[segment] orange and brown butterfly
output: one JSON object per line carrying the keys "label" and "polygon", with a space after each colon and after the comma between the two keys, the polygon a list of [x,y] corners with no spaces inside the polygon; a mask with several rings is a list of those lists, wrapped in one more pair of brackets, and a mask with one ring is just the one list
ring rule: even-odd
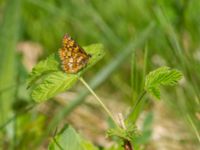
{"label": "orange and brown butterfly", "polygon": [[61,61],[62,65],[62,69],[67,73],[76,73],[85,67],[87,64],[91,55],[87,54],[84,50],[84,49],[79,46],[68,34],[65,34],[64,38],[63,36],[63,47],[59,49],[59,54]]}

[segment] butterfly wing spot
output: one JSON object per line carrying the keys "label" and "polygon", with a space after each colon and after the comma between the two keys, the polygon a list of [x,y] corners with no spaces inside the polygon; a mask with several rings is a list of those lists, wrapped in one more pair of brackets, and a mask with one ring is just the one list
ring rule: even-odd
{"label": "butterfly wing spot", "polygon": [[70,51],[65,52],[67,53],[66,56],[66,58],[70,58],[72,56],[72,52]]}
{"label": "butterfly wing spot", "polygon": [[66,34],[63,39],[63,46],[60,50],[59,48],[59,55],[61,60],[62,66],[61,66],[63,70],[67,73],[76,73],[86,66],[88,62],[91,55],[88,54],[68,35]]}
{"label": "butterfly wing spot", "polygon": [[64,51],[61,49],[59,51],[59,55],[61,59],[62,61],[63,59],[66,55]]}
{"label": "butterfly wing spot", "polygon": [[69,47],[73,47],[74,43],[74,41],[69,41]]}
{"label": "butterfly wing spot", "polygon": [[77,60],[78,64],[79,63],[82,61],[82,57],[79,57]]}
{"label": "butterfly wing spot", "polygon": [[73,58],[71,58],[73,57],[69,58],[69,63],[73,63]]}
{"label": "butterfly wing spot", "polygon": [[77,45],[74,49],[75,52],[78,52],[79,51],[79,47]]}

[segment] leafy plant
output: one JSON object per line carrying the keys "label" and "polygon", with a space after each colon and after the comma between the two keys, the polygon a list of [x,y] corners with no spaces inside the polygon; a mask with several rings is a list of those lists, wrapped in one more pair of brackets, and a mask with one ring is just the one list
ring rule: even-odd
{"label": "leafy plant", "polygon": [[[78,0],[69,1],[63,0],[1,0],[0,3],[0,54],[1,58],[0,85],[0,145],[1,149],[40,149],[42,145],[46,146],[46,141],[54,129],[62,124],[64,120],[69,114],[73,115],[74,110],[87,99],[86,97],[91,91],[99,101],[99,97],[92,91],[107,81],[100,90],[109,96],[110,92],[105,89],[112,87],[112,91],[117,93],[124,98],[122,103],[127,104],[131,107],[130,115],[125,117],[125,128],[119,127],[109,128],[110,135],[115,143],[109,150],[121,150],[125,148],[118,146],[124,143],[125,139],[131,140],[135,150],[140,149],[136,146],[145,146],[147,143],[151,145],[151,134],[153,119],[148,113],[152,108],[152,113],[159,111],[152,105],[148,106],[150,98],[157,99],[165,99],[165,106],[173,110],[174,117],[161,118],[167,121],[182,121],[184,125],[177,127],[187,133],[191,130],[197,138],[190,136],[188,138],[181,136],[182,142],[178,142],[176,146],[193,148],[199,150],[200,134],[200,126],[199,122],[200,118],[200,61],[199,57],[200,21],[200,1],[176,1],[172,0],[148,1],[144,0],[138,1],[121,1],[111,0],[106,2],[95,0],[90,1]],[[64,32],[68,32],[75,37],[82,43],[89,43],[92,41],[99,41],[108,49],[104,64],[101,68],[95,67],[92,68],[92,78],[87,78],[90,90],[86,89],[82,89],[75,97],[64,106],[58,102],[52,107],[52,102],[48,102],[45,111],[40,109],[32,109],[39,105],[32,105],[32,101],[28,95],[25,82],[27,70],[24,68],[24,74],[22,70],[23,65],[32,64],[38,59],[33,58],[31,47],[36,44],[42,47],[42,59],[58,48],[60,44],[60,38]],[[44,102],[61,92],[68,90],[81,79],[82,74],[73,80],[65,81],[69,78],[61,71],[59,59],[57,61],[57,53],[54,53],[44,60],[37,63],[38,67],[28,82],[30,90],[30,94],[35,102]],[[163,65],[172,66],[175,68],[179,68],[184,75],[185,80],[181,88],[174,89],[170,87],[163,90],[166,86],[162,82],[154,84],[149,83],[145,85],[147,70]],[[139,133],[135,125],[141,113],[146,117]],[[153,28],[149,28],[142,31],[147,24],[153,23]],[[50,116],[44,115],[47,111],[51,111]],[[27,52],[31,52],[31,58],[27,57]],[[38,121],[41,114],[44,121]],[[182,134],[178,129],[176,135]],[[127,78],[129,73],[131,73],[131,78]],[[142,50],[146,42],[145,51]],[[131,64],[129,60],[132,53]],[[121,20],[116,24],[116,19]],[[159,141],[152,145],[160,144]],[[113,95],[110,103],[116,103],[112,101]],[[173,147],[173,143],[168,145]],[[82,82],[87,86],[83,79]],[[75,122],[76,125],[81,122]],[[169,72],[173,70],[169,68]],[[177,115],[177,119],[173,120]],[[187,129],[184,129],[186,124]],[[100,149],[106,149],[102,147]]]}
{"label": "leafy plant", "polygon": [[173,69],[168,68],[170,67],[161,67],[149,73],[146,77],[145,81],[145,85],[144,89],[151,94],[157,98],[160,99],[160,86],[172,86],[176,85],[178,81],[182,78],[182,73],[180,71]]}
{"label": "leafy plant", "polygon": [[62,71],[60,61],[57,53],[51,55],[44,60],[40,62],[35,66],[30,74],[28,81],[28,87],[31,87],[31,96],[35,102],[41,102],[45,101],[59,93],[63,92],[72,87],[83,73],[88,69],[91,67],[101,59],[104,55],[104,49],[102,45],[100,44],[94,44],[83,48],[87,51],[86,52],[92,56],[87,65],[85,68],[76,74],[67,74]]}
{"label": "leafy plant", "polygon": [[124,123],[124,127],[119,129],[118,128],[114,128],[114,129],[108,131],[108,135],[111,136],[115,136],[122,137],[120,138],[127,140],[125,141],[130,141],[134,145],[140,141],[144,141],[151,135],[150,130],[145,124],[149,124],[150,121],[151,123],[151,115],[144,125],[143,134],[140,136],[139,136],[136,131],[138,130],[133,130],[133,125],[135,122],[135,120],[133,120],[132,116],[134,116],[136,112],[135,111],[138,105],[142,100],[144,97],[146,93],[148,93],[154,96],[159,99],[160,99],[160,86],[175,86],[182,77],[182,73],[180,71],[173,69],[163,66],[165,67],[161,67],[149,73],[145,78],[144,90],[140,95],[131,111],[126,120],[126,123]]}
{"label": "leafy plant", "polygon": [[[88,54],[89,54],[93,57],[89,61],[87,67],[75,74],[67,74],[62,71],[60,67],[60,62],[59,58],[57,54],[52,54],[46,59],[38,63],[33,69],[29,77],[28,86],[31,87],[31,95],[33,99],[37,102],[43,102],[57,94],[66,90],[73,86],[75,82],[79,79],[93,95],[107,113],[114,123],[114,128],[108,130],[108,136],[116,136],[120,138],[124,143],[124,148],[132,148],[132,145],[135,145],[135,139],[139,139],[137,131],[133,122],[129,121],[125,124],[123,119],[121,119],[121,124],[118,124],[112,114],[109,110],[104,104],[101,100],[84,80],[81,76],[86,70],[92,66],[104,56],[104,52],[102,44],[95,44],[84,48]],[[160,86],[168,86],[168,85],[172,86],[176,85],[179,80],[181,79],[182,75],[180,71],[170,69],[169,67],[161,67],[156,70],[149,73],[146,77],[144,87],[144,91],[141,96],[137,101],[131,114],[133,114],[135,109],[146,93],[149,93],[159,99],[160,97]],[[69,145],[71,138],[67,137],[70,135],[77,140],[75,142],[74,147],[70,145],[70,149],[85,149],[81,145],[80,140],[76,134],[75,134],[73,129],[69,127],[68,129],[61,134],[57,135],[54,139],[54,141],[50,144],[49,149],[57,149],[56,144],[59,149],[66,149]],[[147,130],[145,126],[144,128],[148,131],[144,132],[144,137],[149,137],[149,129]],[[67,140],[68,144],[62,142],[63,138]],[[66,138],[65,135],[66,133],[68,133]]]}

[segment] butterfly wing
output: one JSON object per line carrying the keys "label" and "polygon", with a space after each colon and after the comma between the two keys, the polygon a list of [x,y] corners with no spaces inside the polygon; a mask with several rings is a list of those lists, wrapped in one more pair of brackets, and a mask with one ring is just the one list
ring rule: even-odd
{"label": "butterfly wing", "polygon": [[63,46],[59,51],[60,58],[62,63],[62,69],[67,73],[76,73],[87,65],[87,63],[90,57],[90,55],[89,55],[74,41],[70,36],[66,34],[63,39]]}

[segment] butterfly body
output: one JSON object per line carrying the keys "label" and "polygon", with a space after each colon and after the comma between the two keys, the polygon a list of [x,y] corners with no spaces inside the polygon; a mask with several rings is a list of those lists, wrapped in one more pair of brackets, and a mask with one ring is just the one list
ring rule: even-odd
{"label": "butterfly body", "polygon": [[86,66],[91,56],[84,51],[84,49],[79,46],[70,36],[66,34],[63,39],[63,47],[59,49],[59,54],[61,61],[62,65],[62,69],[67,73],[76,73],[82,69]]}

